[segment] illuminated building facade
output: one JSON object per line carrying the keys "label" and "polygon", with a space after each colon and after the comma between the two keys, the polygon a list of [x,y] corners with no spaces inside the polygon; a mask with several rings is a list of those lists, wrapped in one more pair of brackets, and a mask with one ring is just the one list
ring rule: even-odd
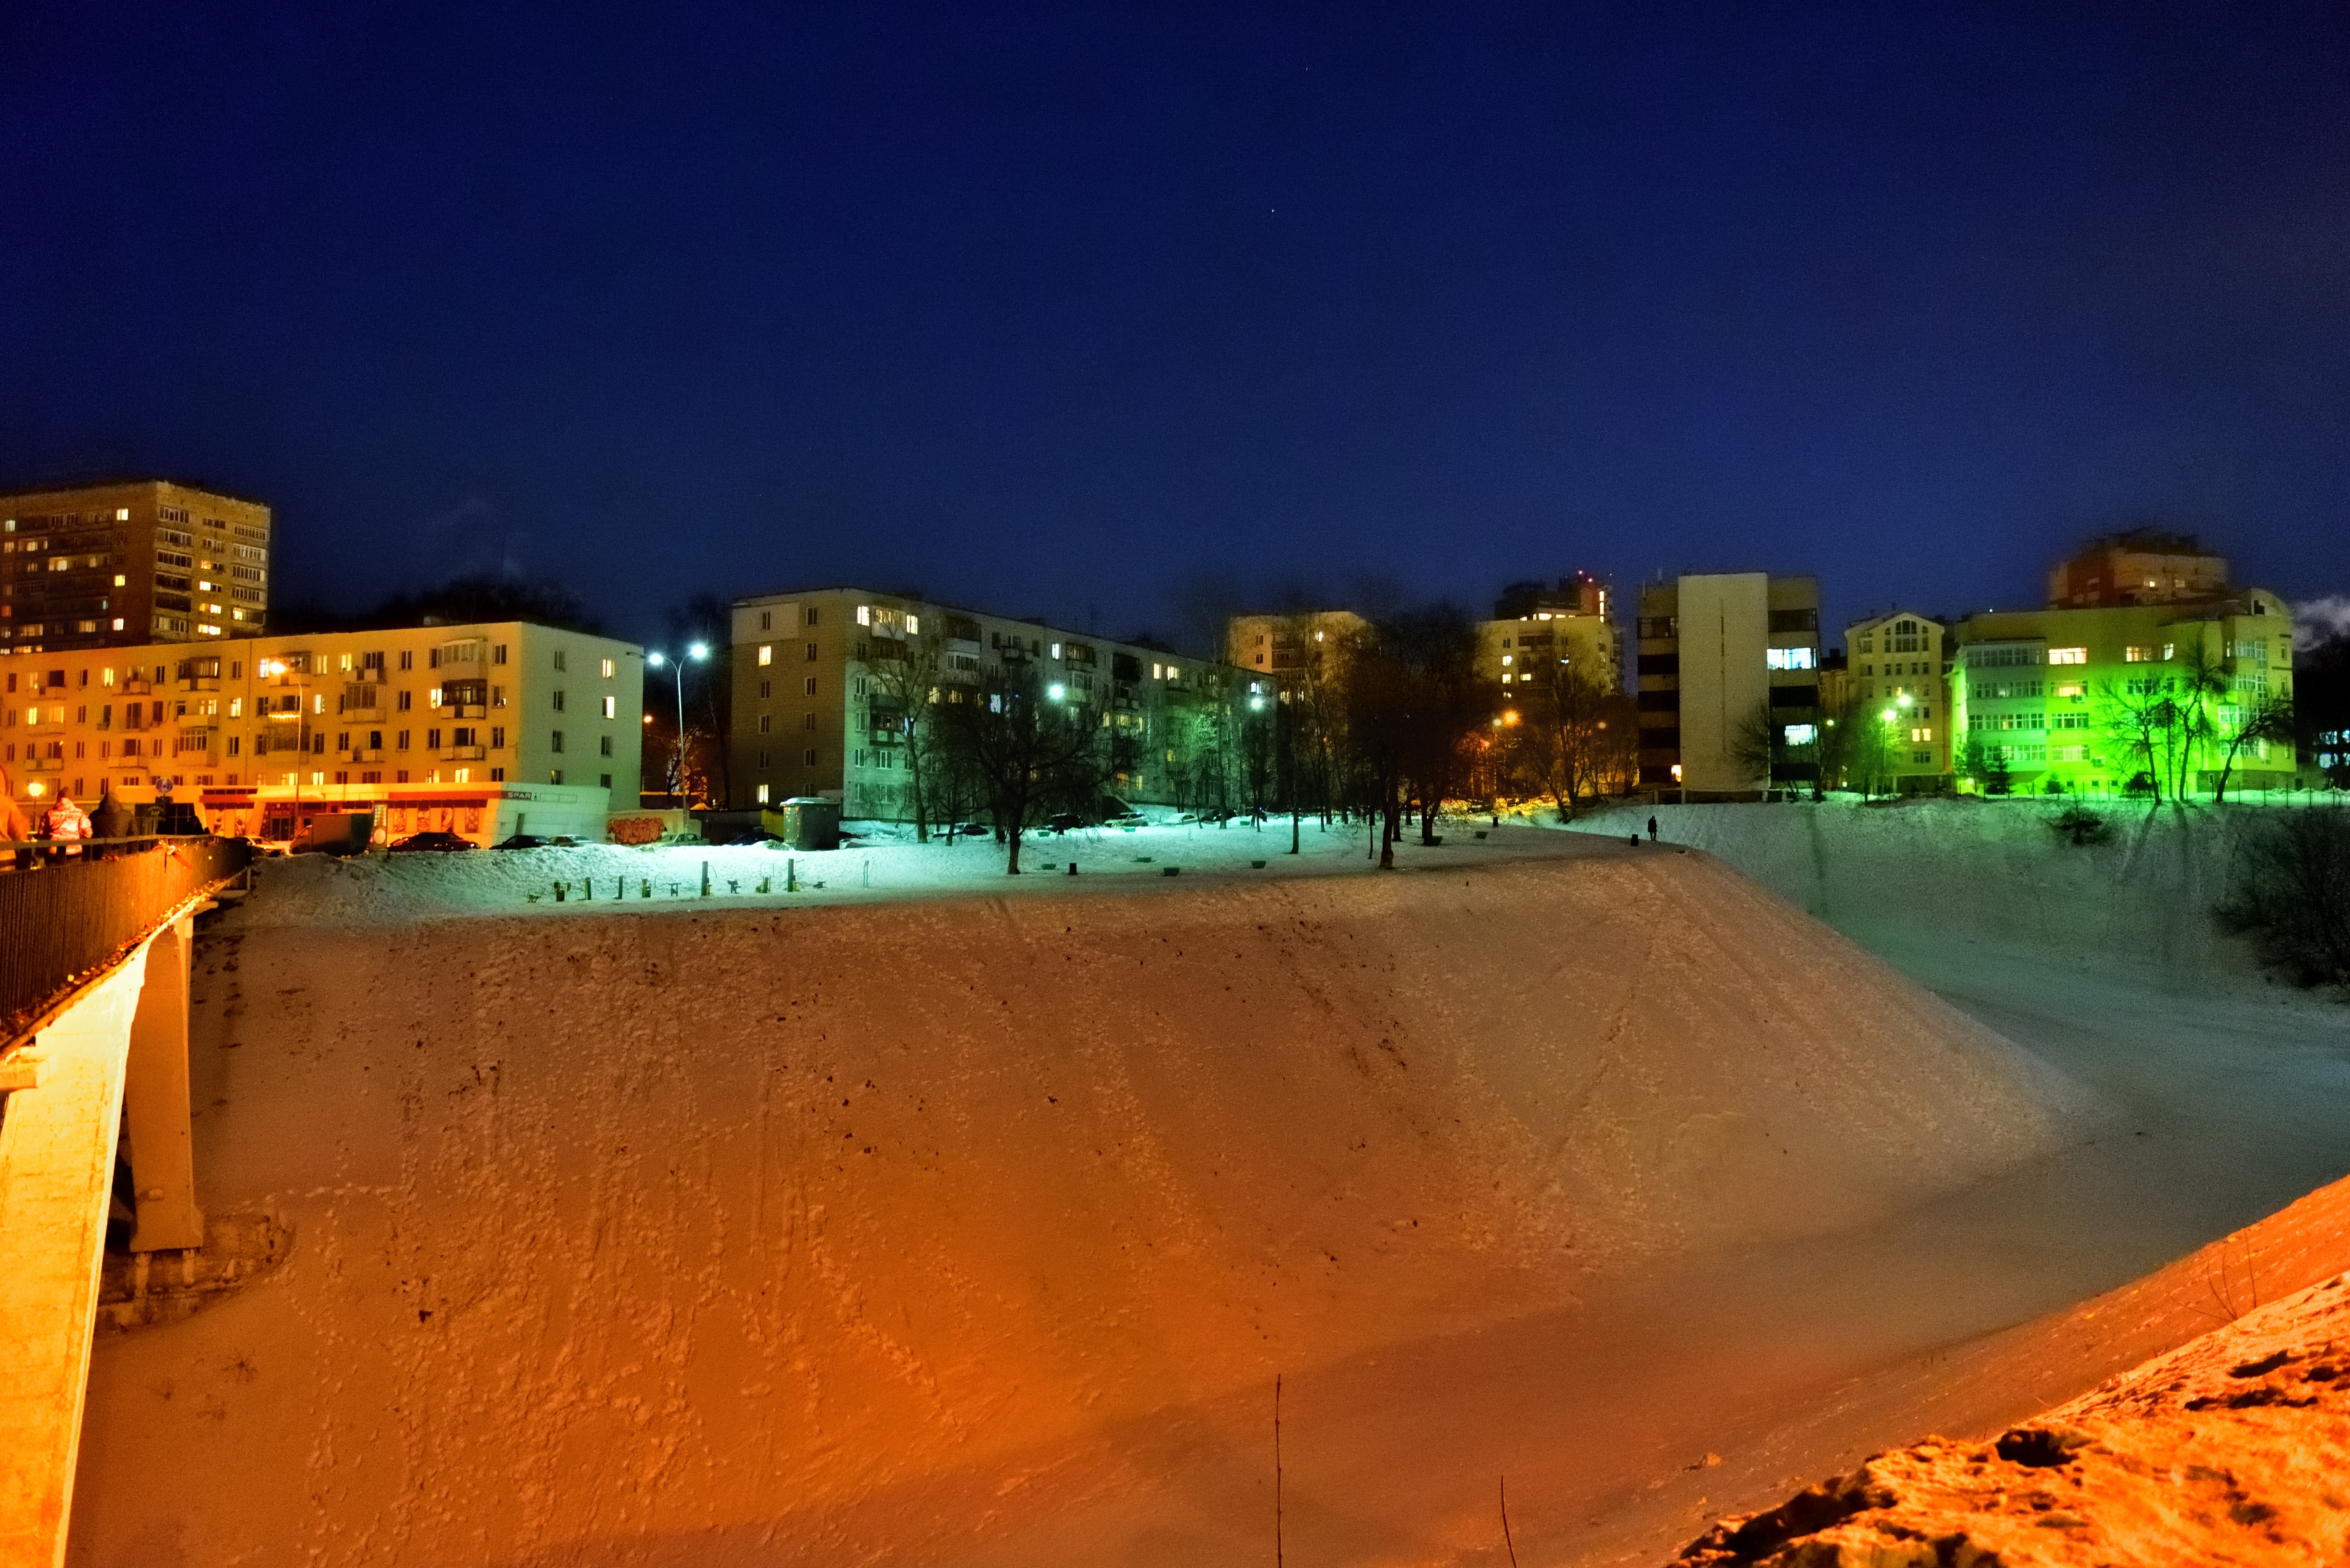
{"label": "illuminated building facade", "polygon": [[1607,585],[1580,572],[1553,587],[1539,583],[1512,584],[1497,599],[1493,618],[1478,624],[1475,670],[1477,679],[1493,687],[1503,699],[1547,669],[1561,663],[1586,676],[1603,693],[1622,691],[1621,633],[1612,613],[1612,596]]}
{"label": "illuminated building facade", "polygon": [[629,644],[520,622],[101,649],[45,651],[0,660],[0,752],[17,801],[32,815],[63,792],[88,808],[108,789],[125,803],[149,800],[166,779],[222,833],[285,839],[303,819],[333,813],[377,810],[386,834],[443,828],[486,844],[515,831],[601,836],[608,800],[634,809],[639,786],[642,654]]}
{"label": "illuminated building facade", "polygon": [[256,637],[266,631],[272,524],[267,506],[167,482],[148,481],[0,495],[0,650],[41,652]]}
{"label": "illuminated building facade", "polygon": [[1838,722],[1878,726],[1886,779],[1882,787],[1899,793],[1933,793],[1943,789],[1951,771],[1951,712],[1948,628],[1939,620],[1912,611],[1897,610],[1849,625],[1846,629],[1850,713]]}
{"label": "illuminated building facade", "polygon": [[1269,674],[1282,687],[1292,687],[1315,672],[1326,673],[1334,654],[1370,629],[1370,623],[1361,616],[1347,610],[1318,610],[1284,614],[1254,614],[1232,617],[1227,623],[1226,659],[1230,665],[1260,676]]}
{"label": "illuminated building facade", "polygon": [[[1639,780],[1644,787],[1684,790],[1691,799],[1749,797],[1766,784],[1804,784],[1819,780],[1815,742],[1820,716],[1819,597],[1814,577],[1742,574],[1691,575],[1641,585],[1636,633],[1637,702],[1640,721]],[[1767,774],[1752,760],[1750,739],[1767,741],[1772,756]]]}
{"label": "illuminated building facade", "polygon": [[[1952,723],[1959,769],[1976,784],[1999,772],[2016,793],[2099,793],[2123,790],[2137,774],[2160,770],[2184,777],[2190,792],[2214,789],[2231,739],[2265,697],[2291,698],[2293,622],[2290,607],[2273,594],[2255,588],[2198,602],[1989,613],[1967,618],[1957,624]],[[2297,782],[2298,756],[2291,740],[2253,739],[2238,744],[2230,789],[2291,787]]]}
{"label": "illuminated building facade", "polygon": [[905,724],[931,703],[962,700],[963,692],[1012,671],[1033,676],[1045,699],[1100,707],[1107,790],[1128,803],[1203,808],[1235,804],[1239,723],[1252,691],[1248,672],[1156,649],[861,587],[831,587],[740,599],[732,607],[731,732],[727,738],[731,805],[741,809],[806,795],[836,800],[847,817],[900,820],[913,813],[913,786]]}

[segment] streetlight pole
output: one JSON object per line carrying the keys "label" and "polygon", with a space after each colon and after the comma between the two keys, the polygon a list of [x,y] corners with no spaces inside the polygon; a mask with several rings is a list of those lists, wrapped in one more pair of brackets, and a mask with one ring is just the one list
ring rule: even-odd
{"label": "streetlight pole", "polygon": [[686,732],[682,693],[682,676],[687,656],[697,661],[706,661],[709,655],[708,645],[696,641],[688,648],[686,657],[671,658],[660,650],[649,651],[646,656],[648,665],[658,668],[667,661],[674,671],[677,720],[677,747],[672,776],[673,791],[682,810],[686,773]]}

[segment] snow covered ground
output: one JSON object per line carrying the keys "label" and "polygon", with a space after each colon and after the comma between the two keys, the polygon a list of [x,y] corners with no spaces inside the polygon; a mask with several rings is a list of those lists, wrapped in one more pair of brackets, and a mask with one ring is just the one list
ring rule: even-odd
{"label": "snow covered ground", "polygon": [[[1927,1380],[1948,1347],[2111,1287],[2346,1168],[2345,1012],[2264,985],[2178,901],[2207,869],[2199,844],[2081,856],[2025,819],[1740,806],[1659,817],[1790,899],[1792,909],[1694,855],[1520,826],[1400,852],[1402,876],[1370,875],[1362,837],[1286,831],[1163,827],[1035,845],[1035,875],[1005,879],[994,846],[888,846],[789,858],[804,890],[784,893],[776,850],[609,850],[274,862],[199,961],[199,1150],[208,1206],[276,1213],[297,1237],[279,1276],[185,1323],[100,1344],[77,1510],[75,1562],[1169,1563],[1258,1558],[1270,1544],[1270,1376],[1285,1373],[1286,1555],[1301,1563],[1501,1562],[1491,1489],[1504,1471],[1523,1562],[1655,1561],[1704,1523],[1915,1434],[1872,1379]],[[1802,916],[1804,908],[1911,970],[1971,1021]]]}
{"label": "snow covered ground", "polygon": [[[1006,877],[1004,847],[983,837],[916,843],[903,826],[851,822],[866,835],[853,846],[825,852],[792,852],[776,846],[583,846],[518,851],[378,854],[344,862],[310,855],[263,863],[268,892],[243,919],[363,927],[443,917],[607,914],[617,902],[632,913],[696,908],[778,908],[1028,890],[1037,882],[1066,892],[1073,863],[1085,888],[1106,878],[1125,888],[1209,874],[1295,876],[1371,870],[1370,838],[1359,826],[1304,821],[1293,857],[1291,825],[1284,819],[1263,826],[1163,824],[1130,829],[1095,828],[1024,837],[1022,877]],[[1476,865],[1515,855],[1561,852],[1537,831],[1514,824],[1481,841],[1478,826],[1448,825],[1441,848],[1401,851],[1413,865]]]}

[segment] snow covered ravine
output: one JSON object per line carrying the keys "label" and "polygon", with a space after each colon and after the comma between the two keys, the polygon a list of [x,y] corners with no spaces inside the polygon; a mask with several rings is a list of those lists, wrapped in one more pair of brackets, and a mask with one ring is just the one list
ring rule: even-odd
{"label": "snow covered ravine", "polygon": [[[70,1548],[75,1563],[1184,1563],[1260,1558],[1274,1532],[1271,1379],[1284,1373],[1284,1550],[1296,1563],[1501,1562],[1492,1487],[1504,1471],[1523,1562],[1654,1560],[1712,1517],[1911,1436],[1856,1386],[1929,1366],[1951,1345],[2081,1299],[2207,1238],[2232,1203],[2324,1164],[2318,1122],[2350,1098],[2317,1063],[2316,1013],[2280,1002],[2257,1047],[2296,1051],[2284,1153],[2226,1197],[2139,1186],[2151,1146],[2201,1147],[2197,1089],[2237,1075],[2250,1044],[2181,1040],[2149,1091],[2093,1045],[2021,1051],[1706,856],[1521,828],[1403,853],[1400,876],[1364,873],[1361,842],[1312,832],[1297,862],[1265,854],[1285,833],[1165,828],[1035,846],[1035,877],[993,877],[984,846],[889,847],[793,858],[803,892],[755,891],[776,851],[610,851],[277,865],[200,949],[196,1060],[202,1194],[213,1214],[268,1211],[295,1232],[280,1272],[184,1323],[100,1341]],[[2177,1124],[2142,1126],[2162,1093]]]}

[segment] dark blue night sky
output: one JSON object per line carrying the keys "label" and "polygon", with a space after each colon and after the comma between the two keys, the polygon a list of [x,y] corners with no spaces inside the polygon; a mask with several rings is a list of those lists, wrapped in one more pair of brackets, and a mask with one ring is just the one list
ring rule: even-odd
{"label": "dark blue night sky", "polygon": [[1179,587],[1218,573],[1256,597],[1295,584],[1339,598],[1361,577],[1481,607],[1503,580],[1589,566],[1626,587],[1658,569],[1817,571],[1837,619],[1893,601],[1948,611],[2037,602],[2047,563],[2086,533],[2147,519],[2201,531],[2253,579],[2294,597],[2350,588],[2350,12],[2318,6],[1666,6],[1609,7],[719,7],[15,6],[1,26],[0,486],[133,472],[190,478],[272,503],[282,525],[278,595],[353,606],[485,565],[565,578],[629,635],[685,594],[856,580],[1121,631],[1174,628]]}

